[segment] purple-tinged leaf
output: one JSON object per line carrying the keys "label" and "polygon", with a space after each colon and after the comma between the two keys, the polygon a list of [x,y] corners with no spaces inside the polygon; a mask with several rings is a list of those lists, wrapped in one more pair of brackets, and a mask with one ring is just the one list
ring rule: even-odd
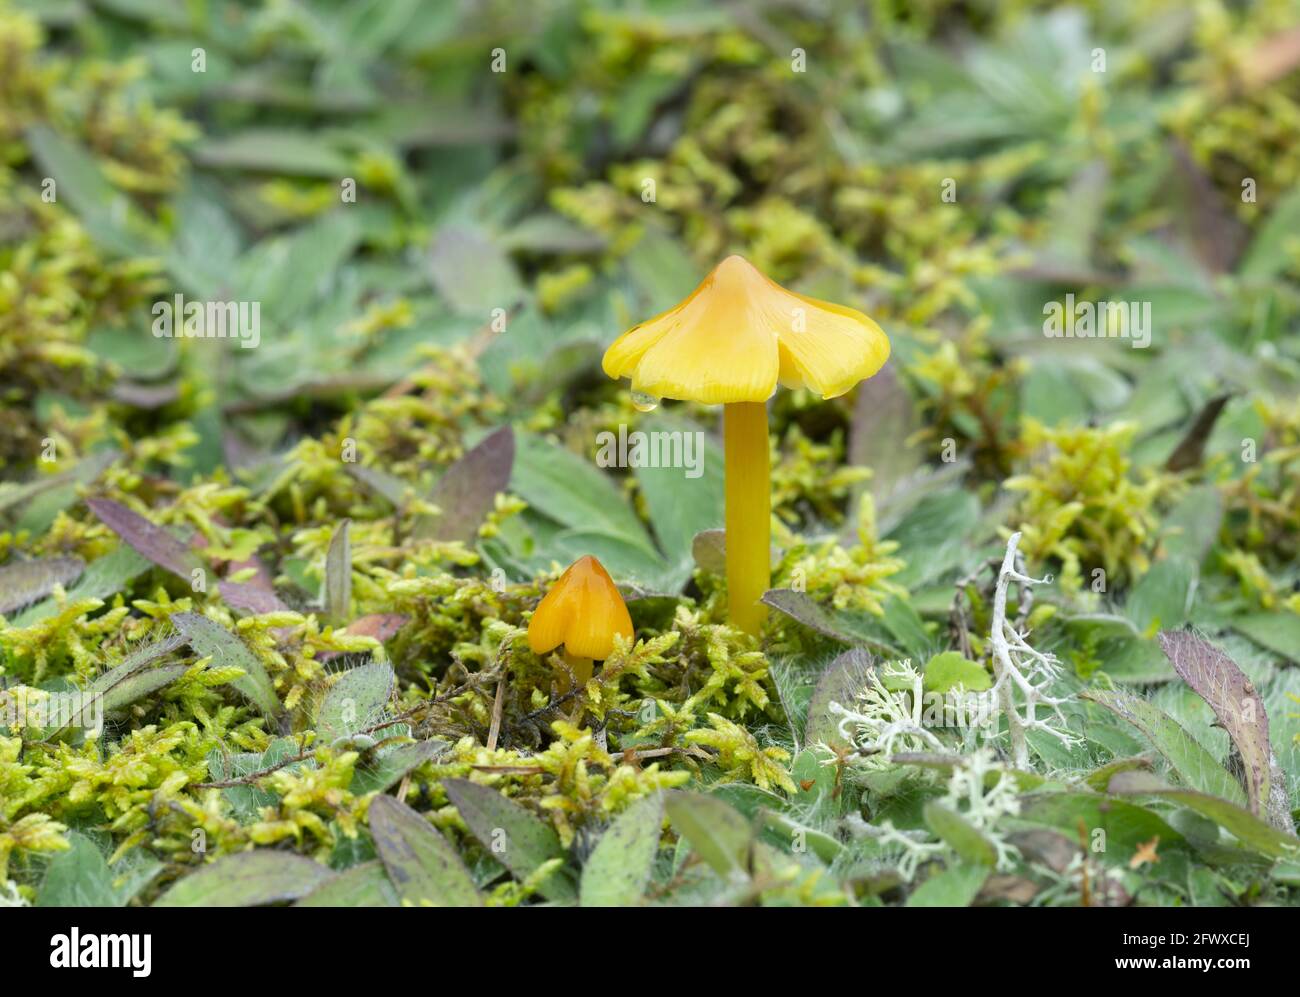
{"label": "purple-tinged leaf", "polygon": [[276,594],[273,589],[269,589],[255,582],[240,582],[220,581],[219,592],[224,601],[234,608],[253,615],[257,615],[284,611],[289,608]]}
{"label": "purple-tinged leaf", "polygon": [[1213,398],[1205,404],[1167,459],[1165,465],[1166,470],[1176,472],[1199,466],[1202,461],[1206,445],[1214,426],[1231,396],[1229,392]]}
{"label": "purple-tinged leaf", "polygon": [[383,498],[396,508],[401,507],[414,492],[413,487],[402,479],[373,467],[350,463],[346,467],[347,473],[371,491]]}
{"label": "purple-tinged leaf", "polygon": [[176,401],[180,393],[179,381],[159,384],[146,384],[124,381],[118,381],[111,390],[110,394],[113,400],[137,409],[148,410],[155,410]]}
{"label": "purple-tinged leaf", "polygon": [[449,467],[433,488],[430,499],[441,510],[437,518],[429,517],[416,525],[415,535],[420,538],[431,538],[442,541],[460,541],[469,545],[476,538],[479,527],[493,508],[495,496],[507,489],[514,464],[515,444],[513,430],[508,426],[495,430]]}
{"label": "purple-tinged leaf", "polygon": [[1250,811],[1282,830],[1294,835],[1285,777],[1275,759],[1269,737],[1269,721],[1262,699],[1251,681],[1228,655],[1192,631],[1161,631],[1158,635],[1160,646],[1176,672],[1212,709],[1220,726],[1226,730],[1239,757]]}
{"label": "purple-tinged leaf", "polygon": [[166,530],[118,502],[104,498],[91,498],[86,502],[96,516],[134,550],[153,563],[170,571],[184,580],[187,584],[191,582],[193,570],[202,569],[202,563],[189,547]]}
{"label": "purple-tinged leaf", "polygon": [[1195,161],[1187,149],[1181,143],[1173,142],[1172,149],[1174,166],[1173,187],[1186,209],[1176,213],[1174,222],[1197,260],[1210,275],[1224,274],[1232,270],[1244,246],[1248,234],[1245,226],[1231,209],[1230,202],[1217,185]]}
{"label": "purple-tinged leaf", "polygon": [[230,564],[228,570],[232,574],[251,568],[256,572],[247,582],[223,581],[219,582],[219,592],[228,605],[254,615],[286,611],[290,608],[279,598],[274,589],[271,574],[257,557],[252,557],[245,561]]}

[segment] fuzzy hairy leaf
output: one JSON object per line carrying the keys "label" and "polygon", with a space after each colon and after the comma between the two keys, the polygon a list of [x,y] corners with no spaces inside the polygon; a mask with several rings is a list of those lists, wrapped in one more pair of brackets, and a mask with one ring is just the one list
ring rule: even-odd
{"label": "fuzzy hairy leaf", "polygon": [[[1188,631],[1162,631],[1158,636],[1161,647],[1175,670],[1212,709],[1220,725],[1227,731],[1241,762],[1250,810],[1289,833],[1294,833],[1284,775],[1277,764],[1269,738],[1269,719],[1262,699],[1251,681],[1229,656],[1196,634]],[[1278,782],[1281,793],[1272,795],[1271,788],[1275,778]]]}
{"label": "fuzzy hairy leaf", "polygon": [[1111,691],[1093,689],[1081,694],[1082,698],[1095,702],[1135,726],[1167,761],[1186,785],[1234,802],[1245,803],[1246,797],[1241,786],[1217,760],[1175,721],[1153,704],[1139,697],[1119,690]]}
{"label": "fuzzy hairy leaf", "polygon": [[1168,786],[1150,773],[1135,770],[1117,773],[1111,780],[1107,790],[1113,794],[1136,796],[1155,796],[1182,804],[1203,815],[1231,833],[1243,846],[1275,859],[1300,853],[1300,840],[1270,825],[1243,807],[1208,794]]}
{"label": "fuzzy hairy leaf", "polygon": [[392,667],[385,663],[371,663],[348,669],[330,688],[323,700],[316,719],[317,733],[322,743],[329,744],[340,738],[353,734],[377,720],[389,701],[396,681]]}
{"label": "fuzzy hairy leaf", "polygon": [[989,866],[982,864],[961,863],[933,875],[918,887],[908,898],[906,907],[966,907],[970,905],[989,876]]}
{"label": "fuzzy hairy leaf", "polygon": [[85,562],[76,557],[58,557],[38,560],[14,562],[0,567],[0,614],[6,614],[46,596],[58,585],[65,586],[77,579],[85,568]]}
{"label": "fuzzy hairy leaf", "polygon": [[482,900],[469,873],[454,848],[422,815],[390,796],[377,796],[370,805],[369,821],[377,852],[402,902],[418,906],[481,906]]}
{"label": "fuzzy hairy leaf", "polygon": [[979,866],[990,867],[996,865],[997,853],[993,843],[976,827],[963,816],[932,800],[923,807],[925,820],[930,829],[962,859]]}
{"label": "fuzzy hairy leaf", "polygon": [[334,878],[336,874],[326,866],[289,852],[260,849],[225,856],[181,878],[155,901],[154,907],[232,906],[236,907],[255,906],[300,899]]}
{"label": "fuzzy hairy leaf", "polygon": [[261,662],[241,639],[217,623],[196,613],[174,613],[170,621],[188,640],[197,655],[213,658],[213,663],[219,666],[232,666],[240,668],[245,673],[232,684],[269,717],[281,713],[281,705],[275,692],[273,683]]}
{"label": "fuzzy hairy leaf", "polygon": [[400,907],[400,899],[381,861],[373,860],[355,866],[342,872],[299,899],[293,906],[300,907]]}
{"label": "fuzzy hairy leaf", "polygon": [[634,906],[640,902],[648,885],[657,853],[664,808],[663,797],[656,794],[639,800],[620,815],[601,837],[583,868],[580,886],[580,904],[585,907]]}
{"label": "fuzzy hairy leaf", "polygon": [[[480,843],[522,883],[544,862],[567,855],[558,836],[551,827],[518,804],[491,788],[463,779],[445,779],[442,784],[450,801]],[[569,878],[562,871],[549,877],[540,889],[544,895],[558,901],[576,900],[577,892]]]}
{"label": "fuzzy hairy leaf", "polygon": [[743,882],[748,876],[753,835],[751,823],[723,801],[702,794],[675,791],[666,795],[665,808],[673,828],[688,840],[694,851],[726,882]]}

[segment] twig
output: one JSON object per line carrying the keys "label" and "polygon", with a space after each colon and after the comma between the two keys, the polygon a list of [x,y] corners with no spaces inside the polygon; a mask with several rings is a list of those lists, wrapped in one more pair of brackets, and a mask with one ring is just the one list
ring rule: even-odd
{"label": "twig", "polygon": [[494,751],[496,748],[502,721],[504,705],[504,694],[507,682],[508,670],[499,677],[493,707],[491,721],[486,747],[488,751]]}

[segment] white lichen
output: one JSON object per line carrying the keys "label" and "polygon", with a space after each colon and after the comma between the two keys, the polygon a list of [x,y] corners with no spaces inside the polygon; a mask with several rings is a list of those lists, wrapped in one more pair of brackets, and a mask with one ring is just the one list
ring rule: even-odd
{"label": "white lichen", "polygon": [[[852,707],[831,701],[828,708],[831,715],[838,717],[838,728],[841,738],[853,745],[860,763],[868,767],[883,767],[889,764],[887,756],[899,751],[905,752],[943,749],[943,744],[924,724],[923,675],[907,660],[887,663],[869,672],[866,686],[858,695]],[[891,680],[894,685],[906,683],[907,689],[889,689],[883,679]],[[828,749],[827,765],[836,763],[837,757]]]}
{"label": "white lichen", "polygon": [[[1078,743],[1078,738],[1066,728],[1066,720],[1060,708],[1068,698],[1051,696],[1047,691],[1062,675],[1060,664],[1054,656],[1036,650],[1027,643],[1028,633],[1021,633],[1006,617],[1007,594],[1010,583],[1015,581],[1022,591],[1033,585],[1049,583],[1052,578],[1034,579],[1017,569],[1017,546],[1022,533],[1016,532],[1010,536],[996,585],[990,639],[995,680],[991,691],[998,697],[1001,710],[1007,720],[1013,763],[1017,768],[1026,769],[1029,764],[1027,733],[1032,730],[1042,731],[1068,745]],[[1048,710],[1047,715],[1039,716],[1039,707]]]}
{"label": "white lichen", "polygon": [[[1020,853],[1007,840],[999,825],[1002,817],[1018,815],[1020,809],[1018,788],[1014,776],[999,766],[992,750],[985,748],[972,753],[955,766],[949,779],[947,793],[939,802],[980,832],[995,850],[997,869],[1007,871]],[[869,824],[857,815],[851,815],[845,822],[854,836],[871,838],[883,844],[896,846],[900,851],[896,869],[905,880],[911,881],[922,862],[935,858],[952,855],[950,847],[937,839],[927,830],[898,830],[888,819],[877,826]],[[990,783],[989,776],[995,773],[997,778]]]}

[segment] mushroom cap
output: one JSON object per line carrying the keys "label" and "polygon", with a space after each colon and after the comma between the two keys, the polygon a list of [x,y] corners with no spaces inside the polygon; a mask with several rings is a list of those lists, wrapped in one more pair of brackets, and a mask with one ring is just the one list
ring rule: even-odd
{"label": "mushroom cap", "polygon": [[529,623],[528,638],[531,650],[536,654],[544,654],[563,644],[570,655],[604,661],[612,653],[615,633],[631,639],[634,633],[629,613],[622,597],[609,575],[597,559],[591,556],[583,556],[565,571],[540,602]]}
{"label": "mushroom cap", "polygon": [[836,397],[877,372],[889,357],[889,339],[876,323],[860,311],[791,292],[778,285],[737,254],[720,262],[681,304],[624,332],[605,352],[602,369],[612,378],[631,377],[633,390],[655,397],[691,400],[707,404],[766,401],[780,384],[792,388],[805,386],[828,398]]}

